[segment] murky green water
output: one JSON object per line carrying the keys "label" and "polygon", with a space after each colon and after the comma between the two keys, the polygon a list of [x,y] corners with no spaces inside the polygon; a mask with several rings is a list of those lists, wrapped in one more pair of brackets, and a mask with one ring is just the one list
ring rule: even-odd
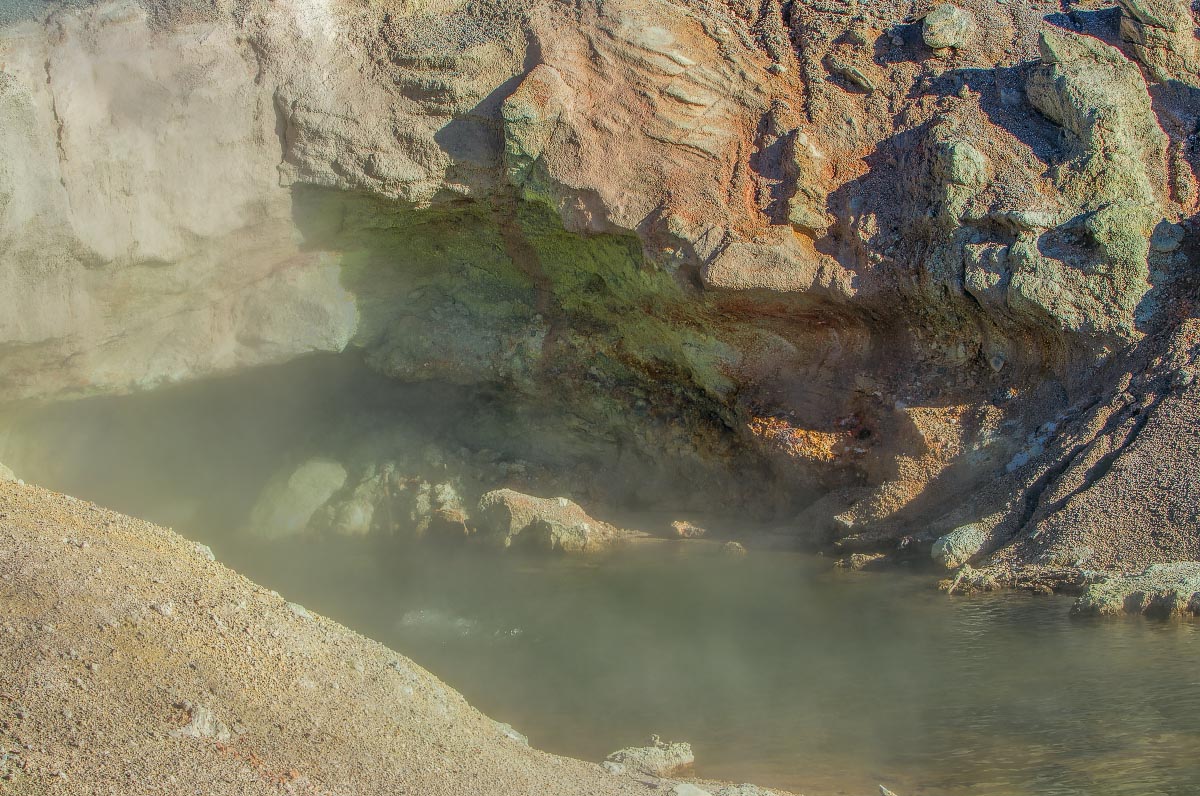
{"label": "murky green water", "polygon": [[807,793],[870,794],[878,781],[903,794],[957,794],[1078,796],[1200,793],[1200,626],[1183,623],[1078,621],[1068,617],[1069,601],[1014,595],[950,600],[933,592],[928,578],[895,574],[839,574],[819,559],[775,552],[735,559],[680,543],[592,562],[533,560],[444,551],[400,555],[374,549],[298,544],[282,555],[243,549],[233,555],[257,578],[404,652],[463,692],[474,705],[529,734],[535,746],[595,761],[616,748],[643,741],[651,732],[694,743],[700,775],[784,787]]}
{"label": "murky green water", "polygon": [[222,560],[256,580],[409,655],[464,693],[473,704],[526,733],[540,748],[592,760],[656,734],[693,743],[700,776],[761,783],[813,794],[872,794],[880,782],[904,796],[1111,796],[1190,796],[1200,793],[1200,623],[1071,620],[1066,599],[1007,595],[949,599],[933,591],[932,575],[833,573],[824,559],[778,552],[726,557],[704,544],[666,543],[603,559],[580,561],[525,558],[459,547],[407,546],[369,540],[251,542],[233,532],[282,452],[337,416],[395,410],[389,423],[420,416],[428,401],[376,394],[335,365],[331,371],[285,375],[269,385],[232,381],[150,397],[83,402],[32,415],[17,415],[7,435],[0,427],[0,459],[32,480],[168,524],[213,547]]}

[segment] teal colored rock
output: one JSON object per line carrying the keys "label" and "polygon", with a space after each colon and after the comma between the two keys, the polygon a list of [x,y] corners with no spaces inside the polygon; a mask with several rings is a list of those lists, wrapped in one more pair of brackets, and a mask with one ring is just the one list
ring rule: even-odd
{"label": "teal colored rock", "polygon": [[937,168],[940,176],[953,185],[978,188],[986,184],[989,178],[990,166],[986,157],[977,147],[967,141],[947,141],[939,147]]}
{"label": "teal colored rock", "polygon": [[1127,614],[1144,614],[1157,616],[1200,615],[1200,562],[1190,561],[1152,565],[1136,576],[1114,576],[1086,588],[1073,607],[1072,612],[1078,615],[1098,615],[1113,616]]}
{"label": "teal colored rock", "polygon": [[1186,233],[1183,226],[1164,219],[1156,225],[1150,241],[1150,246],[1153,251],[1163,253],[1169,253],[1177,251],[1181,246]]}
{"label": "teal colored rock", "polygon": [[345,484],[347,472],[340,463],[326,459],[311,459],[294,468],[281,471],[268,482],[251,512],[248,527],[250,533],[261,538],[282,538],[296,535],[305,531],[313,515]]}
{"label": "teal colored rock", "polygon": [[1135,58],[1145,66],[1156,79],[1162,81],[1173,80],[1200,87],[1200,42],[1195,33],[1197,23],[1190,0],[1117,0],[1121,11],[1120,36],[1130,46]]}
{"label": "teal colored rock", "polygon": [[[1141,70],[1118,50],[1093,37],[1049,28],[1041,32],[1041,64],[1027,81],[1027,95],[1033,106],[1067,133],[1063,158],[1052,166],[1052,180],[1066,202],[1082,211],[1076,218],[1045,235],[1023,237],[1010,247],[1009,264],[1012,274],[1008,297],[1011,308],[1031,318],[1043,312],[1071,331],[1136,339],[1135,313],[1150,287],[1148,258],[1154,223],[1164,215],[1163,200],[1150,175],[1166,155],[1166,136],[1159,125]],[[1072,242],[1082,230],[1084,250]]]}
{"label": "teal colored rock", "polygon": [[943,3],[938,5],[925,17],[922,28],[922,35],[926,45],[935,50],[951,48],[961,48],[967,45],[974,39],[976,32],[976,25],[973,14],[950,3]]}
{"label": "teal colored rock", "polygon": [[982,552],[988,540],[987,530],[980,524],[967,524],[959,527],[935,541],[932,550],[932,559],[948,569],[955,569],[967,563]]}
{"label": "teal colored rock", "polygon": [[694,765],[695,760],[691,745],[685,742],[662,742],[657,735],[652,737],[651,745],[646,747],[632,747],[619,750],[609,755],[606,760],[624,765],[628,771],[659,777],[664,777],[686,771]]}
{"label": "teal colored rock", "polygon": [[1071,134],[1070,170],[1058,176],[1066,194],[1087,208],[1121,200],[1151,206],[1157,202],[1146,165],[1161,158],[1166,146],[1166,135],[1159,126],[1141,70],[1117,49],[1092,37],[1046,28],[1040,38],[1042,64],[1029,78],[1026,88],[1028,98],[1037,110]]}

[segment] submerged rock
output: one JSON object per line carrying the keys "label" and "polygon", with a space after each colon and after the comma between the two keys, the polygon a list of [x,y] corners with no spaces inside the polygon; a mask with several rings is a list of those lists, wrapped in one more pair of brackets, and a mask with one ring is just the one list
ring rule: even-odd
{"label": "submerged rock", "polygon": [[967,595],[982,592],[996,591],[1001,588],[1001,583],[991,571],[973,569],[970,565],[963,565],[953,579],[946,579],[938,582],[938,589],[950,595]]}
{"label": "submerged rock", "polygon": [[886,565],[889,559],[888,554],[880,553],[865,554],[855,553],[847,557],[839,559],[835,564],[835,568],[853,571],[860,571],[880,568]]}
{"label": "submerged rock", "polygon": [[672,522],[672,527],[677,537],[684,539],[691,539],[704,537],[707,533],[706,529],[695,525],[687,521],[680,520]]}
{"label": "submerged rock", "polygon": [[637,535],[592,518],[577,504],[564,497],[546,499],[538,498],[508,489],[487,492],[480,500],[477,524],[480,534],[506,548],[519,544],[546,550],[574,553],[603,551]]}
{"label": "submerged rock", "polygon": [[651,745],[644,747],[632,747],[619,750],[609,755],[607,761],[624,765],[628,770],[658,777],[668,776],[689,770],[695,761],[691,745],[685,742],[664,742],[655,734],[651,739]]}
{"label": "submerged rock", "polygon": [[987,542],[988,536],[986,529],[977,522],[958,527],[935,541],[931,554],[934,561],[949,569],[956,569],[980,554]]}
{"label": "submerged rock", "polygon": [[269,481],[250,513],[249,530],[254,535],[266,538],[279,538],[296,535],[304,531],[313,516],[346,482],[347,472],[341,464],[335,461],[317,458],[309,460],[294,469],[281,471]]}
{"label": "submerged rock", "polygon": [[1154,616],[1200,615],[1200,562],[1175,562],[1177,563],[1152,565],[1137,575],[1111,577],[1101,582],[1088,586],[1073,606],[1072,613],[1078,615],[1103,615],[1142,614]]}

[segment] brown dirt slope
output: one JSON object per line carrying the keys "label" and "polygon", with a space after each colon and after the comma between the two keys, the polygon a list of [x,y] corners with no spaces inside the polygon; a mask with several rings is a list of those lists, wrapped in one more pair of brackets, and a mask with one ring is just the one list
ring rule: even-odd
{"label": "brown dirt slope", "polygon": [[313,615],[208,558],[206,551],[172,532],[63,495],[11,482],[0,483],[0,794],[420,794],[544,794],[601,796],[649,792],[650,784],[604,772],[598,765],[549,755],[512,740],[458,694],[407,659],[323,617]]}

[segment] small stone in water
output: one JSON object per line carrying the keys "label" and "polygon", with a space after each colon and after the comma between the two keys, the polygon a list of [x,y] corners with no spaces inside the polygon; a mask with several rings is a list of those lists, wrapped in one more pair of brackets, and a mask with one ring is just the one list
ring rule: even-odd
{"label": "small stone in water", "polygon": [[722,552],[728,555],[741,556],[746,554],[747,552],[746,548],[741,543],[734,541],[728,541],[722,547]]}

